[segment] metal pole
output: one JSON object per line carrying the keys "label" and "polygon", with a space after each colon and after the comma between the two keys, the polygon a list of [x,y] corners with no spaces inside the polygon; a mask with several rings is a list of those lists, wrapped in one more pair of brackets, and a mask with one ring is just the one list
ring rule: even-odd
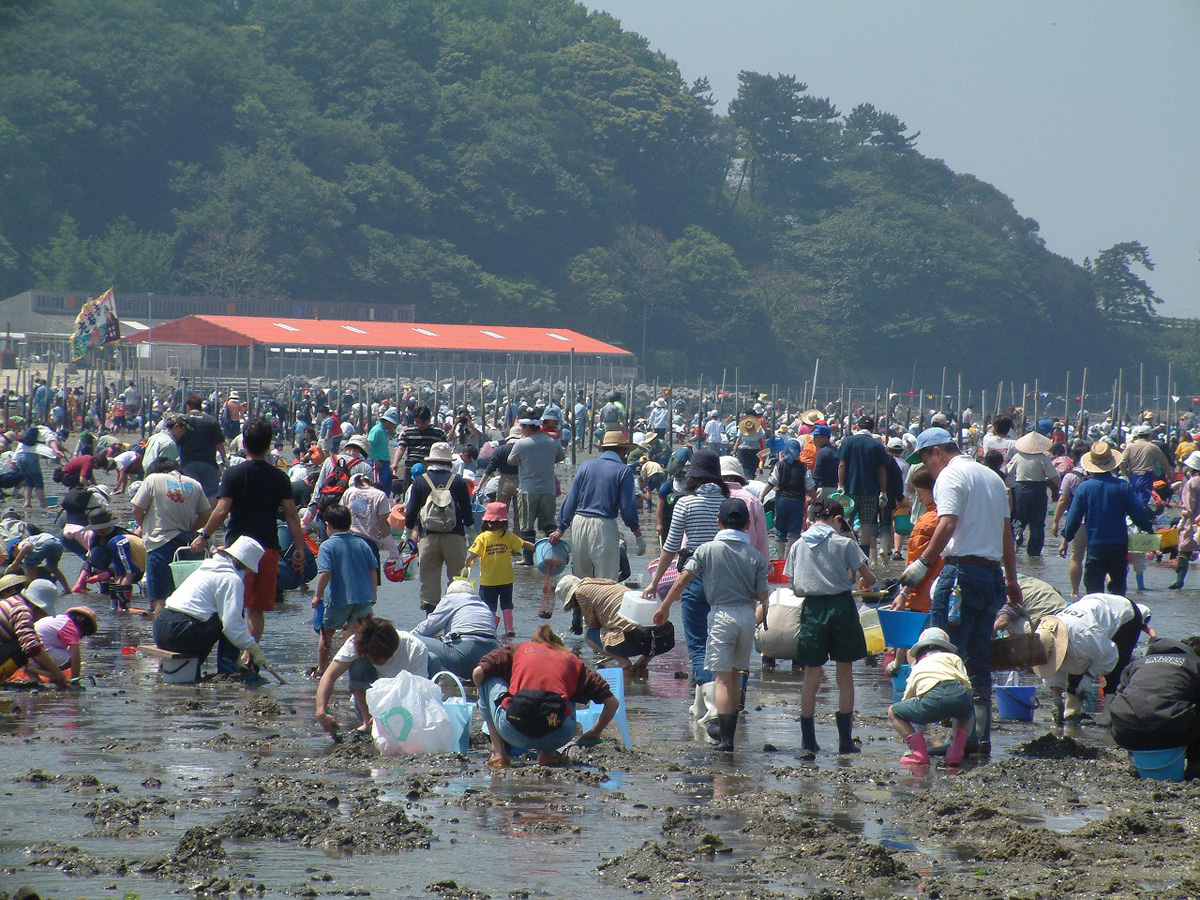
{"label": "metal pole", "polygon": [[[819,372],[820,359],[817,357],[814,367],[814,372],[811,385],[811,394],[806,394],[804,401],[810,408],[816,406],[816,394],[818,374]],[[809,402],[810,398],[812,402]]]}
{"label": "metal pole", "polygon": [[1079,404],[1077,431],[1077,436],[1082,436],[1083,428],[1084,413],[1086,409],[1087,397],[1086,391],[1087,389],[1087,382],[1088,368],[1085,366],[1083,371],[1081,393]]}
{"label": "metal pole", "polygon": [[[569,379],[568,400],[569,410],[564,410],[564,415],[571,424],[570,459],[573,470],[577,463],[578,422],[575,413],[575,348],[571,346],[569,361]],[[481,395],[482,393],[482,375],[481,377]]]}

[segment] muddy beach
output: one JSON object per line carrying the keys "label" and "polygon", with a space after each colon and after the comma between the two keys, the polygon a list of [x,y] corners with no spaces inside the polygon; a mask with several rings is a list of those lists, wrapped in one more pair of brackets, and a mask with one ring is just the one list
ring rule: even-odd
{"label": "muddy beach", "polygon": [[[842,898],[930,897],[1032,900],[1064,897],[1194,898],[1200,895],[1200,786],[1140,781],[1097,723],[1052,730],[1047,704],[1031,722],[997,721],[991,761],[971,763],[957,776],[938,768],[919,776],[898,765],[903,748],[885,720],[892,687],[875,666],[855,667],[861,755],[836,757],[830,686],[822,690],[817,728],[825,749],[814,764],[797,760],[799,673],[752,671],[738,751],[730,758],[710,751],[685,711],[690,699],[682,648],[652,662],[648,679],[626,686],[633,750],[612,739],[575,753],[573,767],[549,770],[524,759],[500,775],[485,771],[486,738],[475,733],[470,755],[380,759],[368,738],[333,745],[312,721],[315,684],[302,675],[316,656],[307,595],[294,593],[268,621],[264,649],[289,683],[251,687],[218,679],[193,686],[163,685],[155,661],[121,651],[151,638],[148,620],[110,612],[92,595],[102,622],[84,657],[95,682],[82,691],[4,689],[0,698],[0,898],[28,889],[42,897],[175,896],[442,898]],[[1151,566],[1143,596],[1163,635],[1188,635],[1197,594],[1166,592],[1172,573]],[[418,621],[416,584],[385,584],[377,611],[402,627]],[[517,570],[517,635],[532,633],[543,584],[537,573]],[[1066,564],[1050,557],[1021,569],[1063,586]],[[334,714],[348,723],[350,702],[342,695]]]}

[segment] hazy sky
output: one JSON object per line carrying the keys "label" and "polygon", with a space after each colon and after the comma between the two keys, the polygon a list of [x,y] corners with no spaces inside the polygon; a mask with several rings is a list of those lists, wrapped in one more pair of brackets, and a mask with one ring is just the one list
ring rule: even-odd
{"label": "hazy sky", "polygon": [[831,98],[844,114],[862,101],[899,116],[918,137],[921,152],[991,183],[1013,199],[1019,212],[1038,221],[1049,249],[1079,262],[1118,242],[1137,239],[1148,246],[1156,270],[1144,276],[1163,300],[1162,314],[1200,316],[1200,0],[1021,2],[794,0],[584,0],[613,15],[679,64],[684,79],[709,78],[721,111],[736,92],[739,70],[790,74],[807,83],[812,94]]}

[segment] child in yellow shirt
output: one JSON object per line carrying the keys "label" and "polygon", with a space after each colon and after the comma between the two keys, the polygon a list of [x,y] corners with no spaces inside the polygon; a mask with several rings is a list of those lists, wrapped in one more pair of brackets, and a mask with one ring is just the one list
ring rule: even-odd
{"label": "child in yellow shirt", "polygon": [[917,642],[908,650],[912,665],[903,699],[889,707],[888,714],[893,726],[910,747],[910,752],[902,758],[902,764],[909,766],[929,766],[930,756],[924,732],[915,729],[913,725],[928,725],[948,718],[954,720],[954,736],[945,757],[947,767],[961,764],[974,715],[974,704],[970,681],[961,658],[944,630],[932,627],[924,629]]}
{"label": "child in yellow shirt", "polygon": [[[494,502],[487,505],[482,518],[481,530],[469,549],[463,569],[464,576],[469,576],[472,565],[477,558],[480,562],[480,598],[503,617],[505,636],[513,638],[513,589],[514,575],[512,552],[533,551],[533,544],[508,531],[509,507],[504,503]],[[497,616],[497,625],[501,619]]]}

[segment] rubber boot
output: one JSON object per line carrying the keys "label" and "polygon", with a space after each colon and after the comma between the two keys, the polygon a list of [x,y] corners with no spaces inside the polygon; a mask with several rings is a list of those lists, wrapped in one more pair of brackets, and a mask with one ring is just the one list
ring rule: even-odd
{"label": "rubber boot", "polygon": [[572,614],[572,621],[570,630],[573,635],[583,635],[583,623],[582,614],[580,609],[577,604],[573,609]]}
{"label": "rubber boot", "polygon": [[[974,752],[982,756],[990,756],[991,748],[990,733],[992,714],[992,705],[989,698],[989,702],[975,704]],[[971,749],[972,742],[969,738],[964,750]]]}
{"label": "rubber boot", "polygon": [[839,754],[848,754],[861,752],[860,748],[853,738],[852,733],[852,727],[853,713],[844,713],[838,712],[835,717],[839,738]]}
{"label": "rubber boot", "polygon": [[815,717],[811,716],[807,717],[801,716],[800,721],[802,737],[802,747],[805,757],[809,759],[815,758],[815,754],[821,750],[817,743],[815,735]]}
{"label": "rubber boot", "polygon": [[112,601],[114,610],[128,611],[131,601],[131,596],[132,592],[130,586],[120,585],[113,585],[110,590],[110,594]]}
{"label": "rubber boot", "polygon": [[717,715],[717,711],[715,695],[716,691],[716,686],[715,682],[709,682],[701,686],[701,690],[705,709],[698,722],[703,725],[708,725],[708,723],[716,720]]}
{"label": "rubber boot", "polygon": [[1136,571],[1135,576],[1136,585],[1139,592],[1143,592],[1146,590],[1144,580],[1144,573]]}
{"label": "rubber boot", "polygon": [[88,579],[88,572],[86,568],[81,571],[79,576],[71,591],[74,594],[85,594],[89,593],[87,589]]}
{"label": "rubber boot", "polygon": [[721,739],[721,724],[720,720],[723,718],[723,714],[717,714],[713,719],[707,722],[706,727],[706,733],[709,741],[715,745],[720,743]]}
{"label": "rubber boot", "polygon": [[957,766],[961,765],[965,751],[966,744],[969,737],[969,732],[964,729],[957,729],[951,743],[946,751],[945,762],[947,766]]}
{"label": "rubber boot", "polygon": [[1180,556],[1177,561],[1175,582],[1170,585],[1168,589],[1173,590],[1181,590],[1184,586],[1185,579],[1191,562],[1185,556]]}
{"label": "rubber boot", "polygon": [[718,714],[719,741],[714,749],[724,752],[732,752],[734,748],[734,742],[738,719],[738,714]]}
{"label": "rubber boot", "polygon": [[901,764],[907,766],[928,766],[930,762],[930,756],[925,734],[918,730],[904,739],[911,750],[902,757]]}
{"label": "rubber boot", "polygon": [[516,636],[513,625],[513,609],[503,609],[501,613],[504,624],[505,634],[506,637]]}
{"label": "rubber boot", "polygon": [[[522,560],[520,564],[527,567],[532,567],[534,563],[532,550],[524,550],[522,556]],[[524,541],[534,542],[536,538],[536,532],[522,532],[521,536]]]}
{"label": "rubber boot", "polygon": [[703,694],[703,685],[695,685],[695,692],[694,701],[691,707],[689,708],[689,712],[694,719],[698,720],[705,714],[706,706]]}

